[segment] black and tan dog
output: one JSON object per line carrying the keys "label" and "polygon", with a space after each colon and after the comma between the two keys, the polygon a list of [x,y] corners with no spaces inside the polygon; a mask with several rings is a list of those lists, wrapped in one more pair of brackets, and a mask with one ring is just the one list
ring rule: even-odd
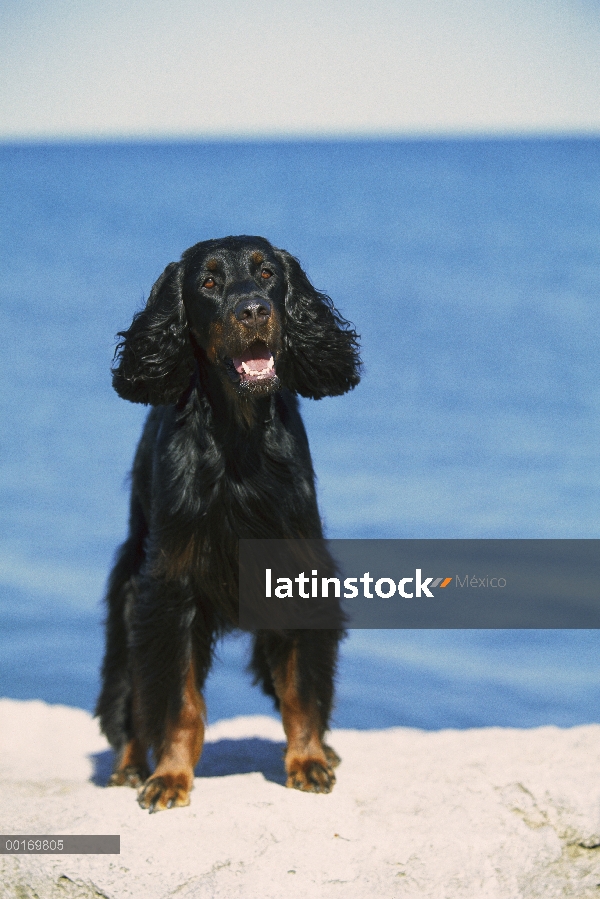
{"label": "black and tan dog", "polygon": [[[239,538],[320,538],[322,534],[309,449],[295,394],[315,398],[343,394],[359,382],[357,335],[324,295],[314,290],[296,259],[261,238],[242,236],[201,242],[185,252],[180,262],[169,264],[154,286],[146,306],[120,336],[113,373],[114,388],[124,399],[152,405],[133,465],[129,539],[121,546],[109,583],[103,685],[96,712],[117,756],[111,783],[140,787],[139,805],[152,811],[188,804],[194,770],[203,746],[205,709],[201,693],[217,637],[237,624],[238,598],[237,548]],[[323,741],[331,710],[337,649],[342,629],[255,632],[251,668],[257,681],[280,709],[287,740],[285,760],[288,786],[315,792],[331,791],[337,756]],[[152,751],[157,766],[151,775],[146,754]]]}

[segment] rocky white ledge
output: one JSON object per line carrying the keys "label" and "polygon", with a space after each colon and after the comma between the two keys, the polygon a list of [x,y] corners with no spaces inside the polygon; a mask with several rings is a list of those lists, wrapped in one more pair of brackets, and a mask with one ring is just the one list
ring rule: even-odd
{"label": "rocky white ledge", "polygon": [[189,807],[150,815],[139,808],[131,788],[104,788],[112,758],[94,720],[85,711],[37,702],[0,701],[0,834],[120,834],[121,855],[0,856],[0,896],[21,899],[153,899],[205,897],[279,899],[284,896],[360,899],[413,897],[437,899],[516,899],[520,897],[592,897],[600,894],[600,726],[424,732],[403,727],[382,731],[334,731],[329,740],[343,759],[332,795],[305,794],[283,788],[283,732],[277,721],[263,717],[237,718],[212,725]]}

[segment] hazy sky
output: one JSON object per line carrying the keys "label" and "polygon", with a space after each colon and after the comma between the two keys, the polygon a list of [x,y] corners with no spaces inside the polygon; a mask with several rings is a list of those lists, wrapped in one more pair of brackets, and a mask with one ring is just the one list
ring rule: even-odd
{"label": "hazy sky", "polygon": [[0,0],[0,138],[46,136],[102,136],[469,133],[474,132],[600,132],[600,0],[295,0],[86,0]]}

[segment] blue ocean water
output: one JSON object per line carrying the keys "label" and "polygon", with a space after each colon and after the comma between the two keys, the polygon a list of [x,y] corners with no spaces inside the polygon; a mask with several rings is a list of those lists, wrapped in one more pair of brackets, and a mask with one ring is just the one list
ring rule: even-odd
{"label": "blue ocean water", "polygon": [[[346,397],[303,403],[329,537],[599,537],[599,392],[596,356],[600,335],[600,140],[536,140],[1,145],[0,353],[0,695],[94,707],[102,649],[101,598],[114,550],[126,534],[128,470],[146,411],[114,395],[108,375],[116,331],[127,326],[165,265],[197,240],[237,233],[260,234],[299,257],[314,284],[328,293],[361,333],[365,368],[362,385]],[[354,631],[343,646],[335,724],[350,727],[575,724],[600,718],[600,638],[592,631]],[[272,710],[244,673],[246,638],[234,636],[222,645],[206,691],[210,719]]]}

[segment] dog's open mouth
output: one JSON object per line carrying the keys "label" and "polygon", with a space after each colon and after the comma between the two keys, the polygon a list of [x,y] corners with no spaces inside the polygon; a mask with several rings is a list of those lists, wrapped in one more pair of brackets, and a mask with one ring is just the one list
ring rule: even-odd
{"label": "dog's open mouth", "polygon": [[231,366],[237,373],[241,384],[246,383],[250,384],[259,382],[270,381],[276,377],[275,366],[273,356],[267,345],[261,341],[255,341],[240,357],[232,357]]}

